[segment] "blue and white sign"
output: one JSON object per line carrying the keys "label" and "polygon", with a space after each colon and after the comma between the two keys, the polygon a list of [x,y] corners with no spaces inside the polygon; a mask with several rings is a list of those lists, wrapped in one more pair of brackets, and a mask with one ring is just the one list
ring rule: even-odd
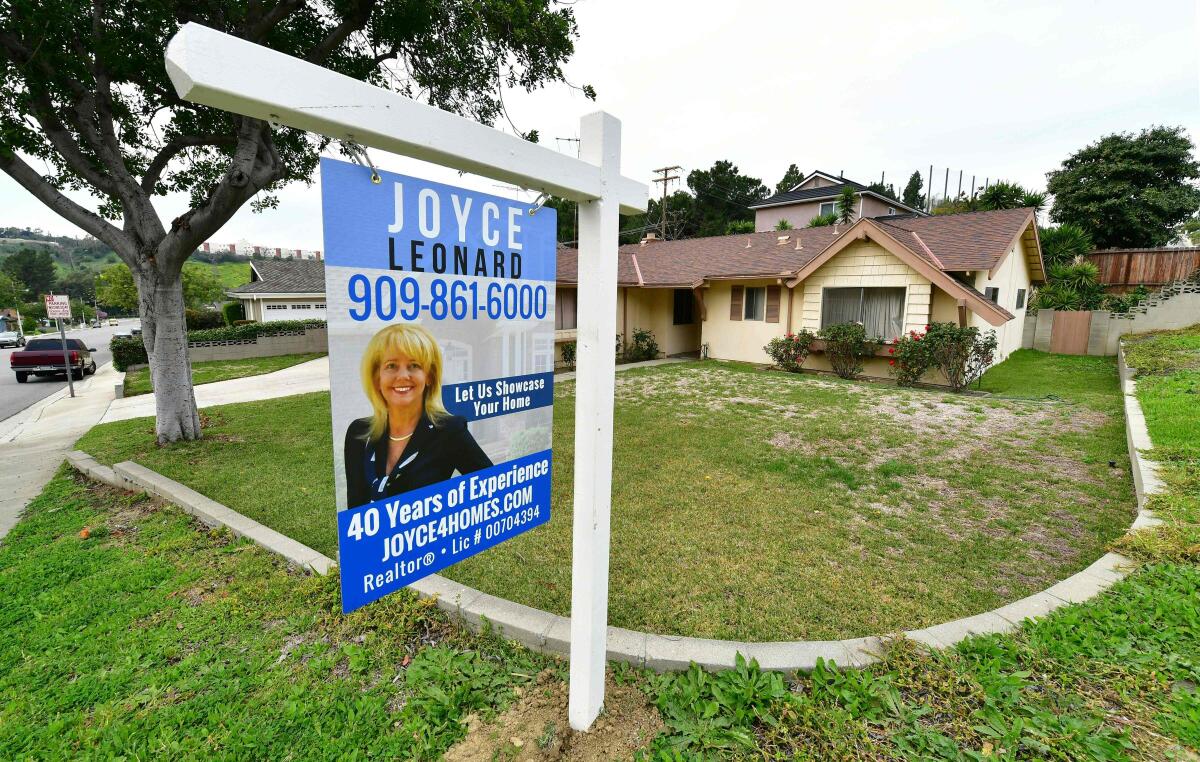
{"label": "blue and white sign", "polygon": [[332,412],[343,608],[346,613],[550,519],[550,501],[556,253],[556,212],[546,207],[531,215],[529,204],[383,171],[380,183],[371,182],[371,169],[324,158],[321,165]]}

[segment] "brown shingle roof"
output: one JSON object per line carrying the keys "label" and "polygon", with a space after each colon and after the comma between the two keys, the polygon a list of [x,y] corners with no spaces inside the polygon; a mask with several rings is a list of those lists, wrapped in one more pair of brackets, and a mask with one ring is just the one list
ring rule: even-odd
{"label": "brown shingle roof", "polygon": [[251,282],[227,291],[231,294],[280,293],[295,293],[316,294],[325,292],[325,274],[323,261],[307,260],[257,259],[250,263],[259,277]]}
{"label": "brown shingle roof", "polygon": [[[843,225],[667,241],[622,245],[618,251],[619,264],[618,279],[621,286],[682,287],[696,285],[707,279],[732,279],[789,275],[800,270],[849,229]],[[989,269],[1002,258],[1015,237],[1025,229],[1033,210],[1019,209],[929,217],[885,217],[871,220],[909,250],[946,272]],[[558,282],[577,283],[577,250],[562,248],[558,249]],[[787,236],[787,241],[780,246],[779,237]]]}
{"label": "brown shingle roof", "polygon": [[906,216],[898,217],[874,218],[875,222],[916,254],[929,258],[911,233],[916,232],[921,240],[935,255],[941,269],[947,271],[990,270],[1004,255],[1016,236],[1024,230],[1033,211],[1029,208],[1016,209],[915,218]]}

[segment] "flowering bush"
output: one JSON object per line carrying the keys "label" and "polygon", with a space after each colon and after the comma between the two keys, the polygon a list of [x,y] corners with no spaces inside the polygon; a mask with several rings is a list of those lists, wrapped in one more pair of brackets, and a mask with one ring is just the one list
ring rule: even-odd
{"label": "flowering bush", "polygon": [[799,372],[810,352],[811,346],[816,337],[813,333],[805,329],[797,333],[788,333],[781,337],[775,337],[764,347],[764,351],[772,358],[777,366],[784,370],[791,372]]}
{"label": "flowering bush", "polygon": [[846,323],[827,326],[820,330],[818,337],[824,341],[826,354],[835,373],[840,377],[847,379],[855,379],[863,370],[863,358],[872,354],[875,344],[867,340],[864,326],[859,323]]}
{"label": "flowering bush", "polygon": [[889,370],[896,378],[899,386],[911,386],[918,382],[931,365],[928,346],[923,340],[926,334],[920,331],[914,330],[893,340],[893,346],[889,347]]}
{"label": "flowering bush", "polygon": [[930,367],[939,368],[946,377],[948,385],[955,391],[960,391],[979,379],[992,363],[998,344],[995,332],[990,330],[982,334],[977,327],[960,327],[950,323],[932,323],[922,340],[930,360]]}

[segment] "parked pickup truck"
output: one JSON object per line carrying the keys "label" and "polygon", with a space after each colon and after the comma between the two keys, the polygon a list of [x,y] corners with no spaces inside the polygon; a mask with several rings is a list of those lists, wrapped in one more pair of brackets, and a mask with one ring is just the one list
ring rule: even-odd
{"label": "parked pickup truck", "polygon": [[[10,363],[18,383],[25,383],[30,375],[40,376],[66,375],[67,368],[64,363],[63,342],[58,338],[37,338],[30,339],[23,350],[14,352],[10,355]],[[87,347],[83,342],[77,339],[66,339],[67,356],[73,376],[77,378],[95,373],[97,366],[91,354],[96,349]]]}

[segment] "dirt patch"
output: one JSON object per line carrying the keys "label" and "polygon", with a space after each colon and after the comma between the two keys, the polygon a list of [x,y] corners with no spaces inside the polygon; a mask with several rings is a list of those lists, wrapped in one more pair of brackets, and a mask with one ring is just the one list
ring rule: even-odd
{"label": "dirt patch", "polygon": [[655,708],[647,703],[647,697],[633,685],[615,683],[610,673],[607,680],[605,708],[588,733],[577,733],[569,728],[567,684],[557,680],[549,669],[540,674],[535,684],[524,690],[513,706],[489,723],[481,723],[473,716],[468,719],[468,735],[443,757],[448,762],[473,762],[477,760],[502,760],[516,762],[543,762],[554,760],[597,762],[619,759],[630,759],[663,729],[663,724]]}

